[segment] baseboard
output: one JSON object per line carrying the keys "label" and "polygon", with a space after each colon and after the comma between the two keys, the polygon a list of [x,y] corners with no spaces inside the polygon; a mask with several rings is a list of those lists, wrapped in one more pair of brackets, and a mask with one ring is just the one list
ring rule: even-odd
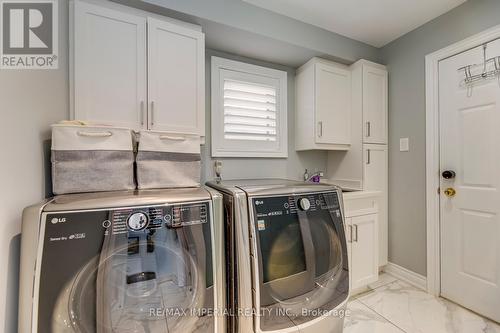
{"label": "baseboard", "polygon": [[421,289],[425,291],[427,290],[427,279],[426,277],[405,268],[393,263],[389,262],[388,264],[384,266],[383,271],[395,277],[411,284],[416,287]]}

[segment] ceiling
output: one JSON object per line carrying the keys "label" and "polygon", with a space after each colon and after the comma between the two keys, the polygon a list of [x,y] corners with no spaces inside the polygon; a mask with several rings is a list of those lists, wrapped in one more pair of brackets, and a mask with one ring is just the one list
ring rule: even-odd
{"label": "ceiling", "polygon": [[377,47],[381,47],[461,4],[468,0],[241,0],[248,3],[298,20]]}

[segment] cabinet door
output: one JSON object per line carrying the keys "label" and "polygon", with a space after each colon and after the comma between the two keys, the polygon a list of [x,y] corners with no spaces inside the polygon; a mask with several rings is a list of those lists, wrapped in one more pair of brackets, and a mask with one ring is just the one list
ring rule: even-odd
{"label": "cabinet door", "polygon": [[381,191],[382,195],[380,196],[379,209],[379,265],[382,266],[387,264],[388,260],[388,153],[387,146],[383,145],[364,145],[364,189],[367,190]]}
{"label": "cabinet door", "polygon": [[372,214],[360,216],[352,217],[351,222],[352,226],[351,261],[351,269],[352,289],[356,289],[377,281],[378,277],[378,229],[377,214]]}
{"label": "cabinet door", "polygon": [[204,135],[205,120],[205,93],[204,70],[205,66],[204,51],[204,36],[202,32],[185,27],[169,22],[148,18],[148,92],[149,100],[148,115],[150,129],[182,133]]}
{"label": "cabinet door", "polygon": [[363,110],[364,132],[363,139],[364,143],[372,143],[385,144],[387,143],[388,119],[388,101],[388,75],[386,70],[385,70],[365,65],[363,67]]}
{"label": "cabinet door", "polygon": [[351,74],[349,70],[317,62],[315,70],[315,139],[316,143],[333,144],[351,144]]}
{"label": "cabinet door", "polygon": [[73,71],[72,89],[73,97],[73,108],[72,117],[76,119],[111,125],[140,129],[145,121],[146,83],[146,19],[132,14],[75,0],[74,7],[74,13],[73,57],[72,67]]}

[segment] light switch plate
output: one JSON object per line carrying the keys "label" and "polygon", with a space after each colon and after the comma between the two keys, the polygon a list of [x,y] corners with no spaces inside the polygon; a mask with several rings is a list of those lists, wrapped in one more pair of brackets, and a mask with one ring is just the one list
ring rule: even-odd
{"label": "light switch plate", "polygon": [[400,138],[400,152],[408,152],[409,150],[409,138]]}

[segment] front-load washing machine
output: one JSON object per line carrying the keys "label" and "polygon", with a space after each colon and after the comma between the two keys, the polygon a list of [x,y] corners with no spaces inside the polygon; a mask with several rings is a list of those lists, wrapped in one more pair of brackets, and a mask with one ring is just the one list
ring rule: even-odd
{"label": "front-load washing machine", "polygon": [[223,194],[226,236],[226,258],[227,302],[230,315],[228,323],[229,331],[240,333],[275,332],[342,333],[346,302],[349,296],[349,270],[344,226],[342,192],[338,187],[276,179],[214,182],[206,183]]}
{"label": "front-load washing machine", "polygon": [[24,210],[22,229],[19,332],[58,333],[150,333],[225,332],[224,308],[225,294],[222,213],[222,197],[213,189],[192,188],[163,190],[64,195]]}

